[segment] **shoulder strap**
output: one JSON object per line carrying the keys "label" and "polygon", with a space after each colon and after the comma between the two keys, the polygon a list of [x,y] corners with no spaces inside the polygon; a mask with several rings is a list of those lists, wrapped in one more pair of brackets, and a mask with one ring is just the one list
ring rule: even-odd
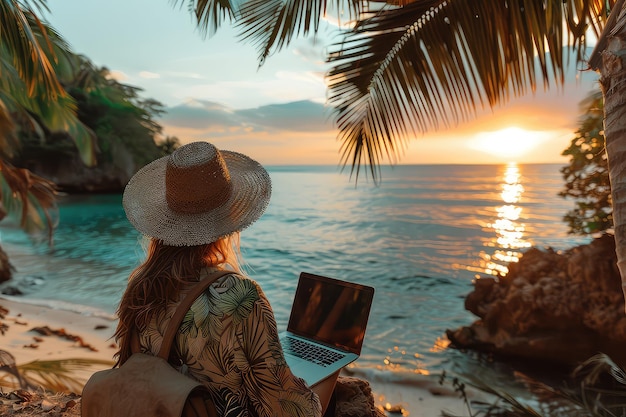
{"label": "shoulder strap", "polygon": [[176,334],[185,315],[193,303],[209,286],[219,278],[225,275],[237,273],[235,271],[225,270],[218,270],[198,282],[189,292],[180,303],[170,321],[163,337],[163,340],[158,355],[160,357],[167,361],[169,356],[170,350]]}

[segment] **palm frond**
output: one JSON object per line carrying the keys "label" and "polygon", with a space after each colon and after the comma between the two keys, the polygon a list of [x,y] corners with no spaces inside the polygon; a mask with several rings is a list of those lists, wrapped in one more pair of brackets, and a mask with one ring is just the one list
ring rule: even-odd
{"label": "palm frond", "polygon": [[474,116],[477,109],[487,106],[493,107],[535,89],[540,83],[547,89],[553,81],[558,85],[564,81],[566,40],[573,45],[580,60],[585,47],[584,29],[591,25],[598,33],[608,12],[604,7],[605,1],[564,0],[534,1],[479,0],[471,1],[422,0],[400,7],[387,7],[363,17],[342,41],[331,48],[328,61],[334,66],[328,73],[329,103],[334,109],[339,132],[343,165],[352,164],[352,172],[358,176],[361,164],[368,165],[375,182],[379,175],[377,168],[386,156],[394,163],[402,155],[408,141],[428,131],[465,121]]}
{"label": "palm frond", "polygon": [[[320,26],[320,22],[329,8],[337,11],[338,16],[348,21],[352,20],[358,16],[366,2],[362,0],[335,0],[332,5],[326,0],[248,0],[244,1],[228,0],[191,0],[187,2],[190,13],[195,14],[198,26],[204,34],[213,34],[225,20],[234,20],[240,31],[240,36],[242,40],[253,44],[258,51],[258,59],[260,67],[272,53],[285,47],[295,38],[317,32]],[[173,4],[184,3],[184,0],[174,0]]]}
{"label": "palm frond", "polygon": [[46,23],[38,24],[34,20],[33,15],[29,15],[29,20],[34,33],[40,44],[44,44],[48,46],[44,51],[49,60],[53,65],[56,77],[63,87],[66,82],[72,79],[80,66],[86,58],[73,52],[68,42],[52,27]]}
{"label": "palm frond", "polygon": [[0,1],[0,74],[0,84],[1,100],[5,103],[10,113],[17,113],[33,127],[34,131],[41,134],[44,130],[68,132],[75,142],[84,163],[92,167],[96,161],[96,141],[94,133],[81,122],[76,115],[76,104],[60,83],[58,75],[67,78],[76,70],[77,58],[69,49],[68,45],[57,32],[38,19],[32,11],[20,8],[17,2],[8,2]]}
{"label": "palm frond", "polygon": [[[13,122],[18,124],[20,128],[30,130],[41,140],[45,140],[46,132],[56,132],[60,131],[67,132],[75,143],[84,164],[92,167],[96,162],[97,142],[95,133],[80,121],[76,115],[74,101],[70,96],[60,97],[55,101],[46,103],[32,99],[25,94],[21,80],[11,77],[11,67],[2,67],[2,62],[0,58],[0,65],[4,77],[0,77],[0,100],[6,105],[7,111]],[[7,148],[6,151],[11,151],[19,146],[18,142],[12,141],[13,148]]]}
{"label": "palm frond", "polygon": [[38,15],[42,15],[43,13],[47,13],[51,12],[47,5],[47,0],[29,0],[28,3],[36,9],[38,13]]}
{"label": "palm frond", "polygon": [[36,236],[42,232],[46,232],[47,242],[52,243],[52,235],[58,219],[56,201],[56,189],[54,184],[50,181],[36,175],[25,169],[15,167],[5,161],[0,161],[0,187],[2,199],[0,201],[7,213],[13,213],[17,214],[22,229],[32,236]]}
{"label": "palm frond", "polygon": [[40,386],[48,390],[55,392],[80,392],[84,383],[77,375],[81,372],[90,370],[95,366],[113,366],[113,362],[99,359],[70,358],[57,360],[45,361],[38,360],[17,366],[21,376],[29,386]]}
{"label": "palm frond", "polygon": [[238,5],[238,1],[224,0],[171,0],[172,6],[187,4],[188,11],[195,16],[197,24],[204,36],[211,36],[217,31],[224,21],[231,21],[234,19]]}
{"label": "palm frond", "polygon": [[20,77],[26,84],[28,94],[33,97],[38,91],[41,99],[48,101],[55,101],[57,97],[66,95],[56,76],[53,66],[46,52],[51,52],[52,48],[48,39],[38,37],[33,28],[38,28],[40,33],[44,33],[43,24],[31,10],[19,2],[11,1],[0,1],[0,29],[2,45],[6,48],[13,59],[13,64],[17,70]]}
{"label": "palm frond", "polygon": [[242,5],[237,23],[241,30],[241,36],[244,41],[249,41],[257,47],[259,65],[263,65],[273,48],[280,50],[295,37],[301,35],[305,36],[312,31],[317,32],[319,28],[320,19],[326,6],[326,0],[249,0]]}
{"label": "palm frond", "polygon": [[15,124],[8,110],[3,101],[0,95],[0,156],[4,158],[9,158],[13,156],[14,150],[19,147],[19,141],[18,141],[15,129]]}
{"label": "palm frond", "polygon": [[579,365],[574,371],[575,376],[583,379],[583,383],[587,385],[593,385],[597,383],[603,375],[610,375],[613,380],[623,386],[626,393],[626,372],[607,355],[602,353],[600,353],[591,357]]}
{"label": "palm frond", "polygon": [[[36,100],[29,100],[35,113],[40,116],[48,129],[52,131],[63,131],[68,133],[75,143],[84,164],[92,167],[96,162],[96,147],[97,141],[94,132],[81,122],[76,115],[76,104],[73,98],[63,90],[64,94],[58,96],[56,100],[40,103]],[[34,36],[38,39],[39,43],[47,46],[42,50],[53,64],[55,77],[59,81],[72,79],[80,70],[84,62],[83,58],[71,52],[68,44],[54,29],[38,20],[33,14],[28,15]],[[39,85],[38,96],[46,93],[41,90],[43,86]]]}

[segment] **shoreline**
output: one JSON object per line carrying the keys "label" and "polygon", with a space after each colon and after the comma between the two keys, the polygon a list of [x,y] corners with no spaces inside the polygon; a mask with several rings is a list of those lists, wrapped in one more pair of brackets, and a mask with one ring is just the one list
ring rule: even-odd
{"label": "shoreline", "polygon": [[[23,303],[0,296],[0,325],[3,330],[0,335],[0,349],[9,353],[25,377],[32,381],[36,387],[42,379],[36,368],[44,366],[46,361],[66,361],[63,365],[68,372],[58,379],[59,387],[58,391],[79,392],[85,382],[93,372],[110,368],[114,363],[113,356],[117,348],[111,337],[115,329],[116,324],[114,320],[94,315],[89,316],[70,311],[48,307],[30,303]],[[6,378],[7,374],[3,374],[4,379],[0,379],[0,387],[4,388],[15,389],[16,378]]]}
{"label": "shoreline", "polygon": [[[66,359],[83,359],[95,362],[89,366],[71,370],[71,377],[80,382],[80,387],[72,390],[75,394],[79,394],[83,384],[93,372],[111,367],[113,363],[113,356],[117,348],[112,338],[116,323],[115,319],[93,315],[89,315],[35,304],[31,301],[26,303],[21,302],[12,297],[0,296],[0,321],[3,331],[0,335],[0,349],[8,352],[15,358],[15,362],[19,367],[36,361],[50,361]],[[418,417],[438,417],[443,410],[459,416],[467,415],[466,406],[460,396],[448,382],[441,386],[437,375],[417,375],[412,373],[386,372],[365,368],[353,367],[343,371],[342,375],[366,380],[370,385],[375,403],[380,409],[387,409],[387,416],[400,415]],[[0,386],[6,383],[6,375],[0,375]],[[482,397],[481,393],[468,392],[470,397]],[[32,329],[50,329],[47,335]],[[3,390],[14,390],[3,385]]]}

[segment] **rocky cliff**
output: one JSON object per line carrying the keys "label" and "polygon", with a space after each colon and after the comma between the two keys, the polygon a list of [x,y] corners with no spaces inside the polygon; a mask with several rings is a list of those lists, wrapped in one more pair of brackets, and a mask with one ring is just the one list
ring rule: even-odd
{"label": "rocky cliff", "polygon": [[11,161],[14,165],[28,170],[55,183],[60,191],[70,193],[113,193],[122,192],[126,184],[135,172],[147,163],[161,156],[157,147],[152,143],[134,147],[120,142],[112,142],[100,143],[96,157],[97,161],[95,166],[89,167],[83,163],[74,144],[66,137],[61,135],[49,144],[44,144],[28,142],[23,144],[19,152]]}
{"label": "rocky cliff", "polygon": [[453,346],[497,354],[502,356],[543,361],[571,367],[599,352],[606,353],[621,365],[626,364],[626,317],[619,273],[616,264],[615,245],[613,235],[604,235],[588,244],[559,253],[552,250],[528,249],[519,262],[509,265],[509,275],[498,279],[488,277],[475,280],[473,291],[465,299],[465,308],[480,318],[469,326],[446,332]]}
{"label": "rocky cliff", "polygon": [[122,192],[126,184],[138,168],[134,163],[129,153],[119,152],[114,162],[100,161],[95,167],[87,167],[77,155],[63,159],[49,159],[26,165],[28,169],[38,175],[48,179],[55,183],[60,191],[71,193],[113,193]]}

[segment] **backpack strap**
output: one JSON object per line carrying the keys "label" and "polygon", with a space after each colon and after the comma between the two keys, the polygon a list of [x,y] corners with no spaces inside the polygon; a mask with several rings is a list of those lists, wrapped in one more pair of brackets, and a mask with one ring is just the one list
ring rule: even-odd
{"label": "backpack strap", "polygon": [[202,279],[194,286],[180,303],[171,319],[165,332],[159,352],[157,356],[161,357],[167,361],[176,334],[184,317],[191,306],[194,302],[211,284],[224,275],[235,274],[237,273],[235,271],[225,270],[220,270],[212,273]]}

